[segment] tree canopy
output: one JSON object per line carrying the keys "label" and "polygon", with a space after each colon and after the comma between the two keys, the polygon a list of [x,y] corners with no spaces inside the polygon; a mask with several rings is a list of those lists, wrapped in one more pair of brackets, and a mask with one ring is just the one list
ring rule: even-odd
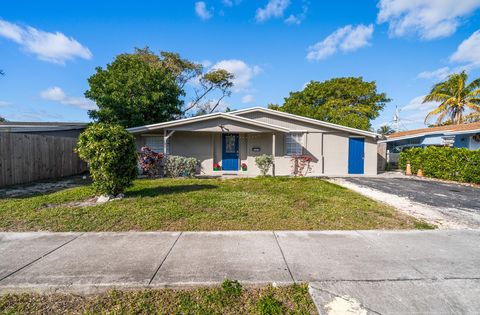
{"label": "tree canopy", "polygon": [[[230,96],[233,78],[232,74],[222,69],[215,69],[205,72],[202,65],[182,58],[179,54],[171,52],[162,52],[158,56],[147,47],[142,49],[135,48],[134,53],[118,55],[112,63],[107,65],[105,69],[97,66],[96,73],[88,79],[90,89],[85,92],[86,97],[96,102],[98,109],[89,111],[89,116],[97,122],[114,123],[127,127],[162,122],[177,119],[186,115],[193,110],[208,112],[215,111],[224,97]],[[187,97],[186,86],[190,81],[194,93]],[[210,99],[212,93],[216,93],[216,100]]]}
{"label": "tree canopy", "polygon": [[174,119],[182,113],[181,108],[183,104],[180,98],[183,92],[176,82],[176,78],[168,69],[158,66],[153,62],[146,61],[143,54],[133,53],[135,54],[121,54],[110,64],[104,69],[97,67],[96,73],[88,79],[90,89],[85,92],[86,97],[95,101],[99,109],[89,111],[89,116],[96,121],[107,123],[114,123],[129,127],[166,121]]}
{"label": "tree canopy", "polygon": [[286,112],[329,122],[355,128],[366,130],[370,130],[371,126],[370,121],[378,117],[380,112],[390,100],[385,93],[377,93],[377,89],[375,81],[367,82],[360,77],[343,77],[341,78],[334,78],[323,82],[313,81],[309,82],[302,91],[295,92],[291,92],[282,106],[274,105],[269,105],[269,108],[275,109]]}
{"label": "tree canopy", "polygon": [[[425,123],[433,116],[437,116],[436,125],[441,125],[447,122],[454,124],[461,124],[465,122],[469,122],[476,121],[480,113],[480,77],[467,84],[468,76],[464,70],[463,72],[451,75],[443,82],[436,84],[425,98],[423,102],[440,102],[439,106],[435,109],[427,114],[425,119]],[[465,115],[468,111],[469,115]]]}
{"label": "tree canopy", "polygon": [[383,135],[383,136],[387,136],[395,132],[395,130],[391,127],[387,125],[382,125],[381,127],[377,129],[377,133]]}

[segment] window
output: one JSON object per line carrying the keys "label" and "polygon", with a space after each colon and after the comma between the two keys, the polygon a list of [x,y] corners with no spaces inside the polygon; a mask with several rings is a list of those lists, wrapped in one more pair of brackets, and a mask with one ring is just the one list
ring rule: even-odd
{"label": "window", "polygon": [[[155,152],[159,153],[163,153],[164,151],[164,143],[163,136],[146,136],[145,139],[145,145]],[[169,153],[169,149],[168,140],[167,141],[167,153]]]}
{"label": "window", "polygon": [[290,156],[298,155],[302,155],[303,153],[303,133],[291,133],[286,135],[286,154]]}

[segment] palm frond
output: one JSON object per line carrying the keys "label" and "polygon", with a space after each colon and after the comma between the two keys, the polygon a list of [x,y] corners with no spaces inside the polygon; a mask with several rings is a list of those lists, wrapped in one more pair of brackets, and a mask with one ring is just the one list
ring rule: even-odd
{"label": "palm frond", "polygon": [[471,91],[473,91],[477,89],[480,89],[480,78],[477,78],[467,85],[466,89],[470,92]]}
{"label": "palm frond", "polygon": [[468,103],[467,101],[466,106],[469,108],[475,111],[480,113],[480,105],[469,102]]}
{"label": "palm frond", "polygon": [[437,125],[440,125],[443,121],[445,117],[445,116],[449,114],[449,111],[445,111],[439,115],[436,122]]}
{"label": "palm frond", "polygon": [[423,103],[435,101],[436,102],[442,102],[450,98],[452,98],[452,95],[450,95],[443,93],[433,93],[431,92],[430,94],[425,96],[423,102]]}
{"label": "palm frond", "polygon": [[440,106],[428,113],[424,121],[425,124],[431,116],[434,116],[444,112],[448,112],[448,109],[446,104],[441,104]]}

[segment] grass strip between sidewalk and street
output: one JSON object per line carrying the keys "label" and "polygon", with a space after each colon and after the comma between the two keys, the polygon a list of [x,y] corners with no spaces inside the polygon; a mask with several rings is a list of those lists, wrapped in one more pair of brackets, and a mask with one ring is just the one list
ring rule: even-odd
{"label": "grass strip between sidewalk and street", "polygon": [[9,294],[0,296],[0,314],[144,314],[298,314],[317,314],[314,304],[309,294],[307,285],[303,284],[280,287],[271,286],[244,288],[236,281],[226,280],[218,287],[212,287],[194,288],[182,290],[166,289],[150,289],[131,291],[112,290],[106,293],[86,295],[57,293],[53,294],[24,293],[20,294]]}

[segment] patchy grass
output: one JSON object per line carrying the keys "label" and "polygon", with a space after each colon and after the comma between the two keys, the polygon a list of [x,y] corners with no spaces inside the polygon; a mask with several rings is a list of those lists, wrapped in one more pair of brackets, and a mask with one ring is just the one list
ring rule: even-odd
{"label": "patchy grass", "polygon": [[133,187],[128,190],[124,199],[93,206],[71,206],[77,202],[85,201],[94,195],[90,185],[30,196],[4,198],[0,199],[0,231],[31,231],[38,230],[61,231],[145,231],[166,230],[170,231],[227,230],[340,230],[363,229],[425,229],[433,226],[398,212],[393,208],[365,197],[347,189],[320,179],[308,178],[279,178],[217,179],[148,179],[136,180]]}
{"label": "patchy grass", "polygon": [[184,290],[160,289],[162,290],[120,291],[114,290],[107,293],[94,295],[54,294],[49,295],[31,294],[11,294],[0,296],[0,313],[5,314],[139,314],[317,314],[315,307],[308,293],[308,288],[306,284],[283,287],[243,288],[235,281],[226,280],[221,287]]}

